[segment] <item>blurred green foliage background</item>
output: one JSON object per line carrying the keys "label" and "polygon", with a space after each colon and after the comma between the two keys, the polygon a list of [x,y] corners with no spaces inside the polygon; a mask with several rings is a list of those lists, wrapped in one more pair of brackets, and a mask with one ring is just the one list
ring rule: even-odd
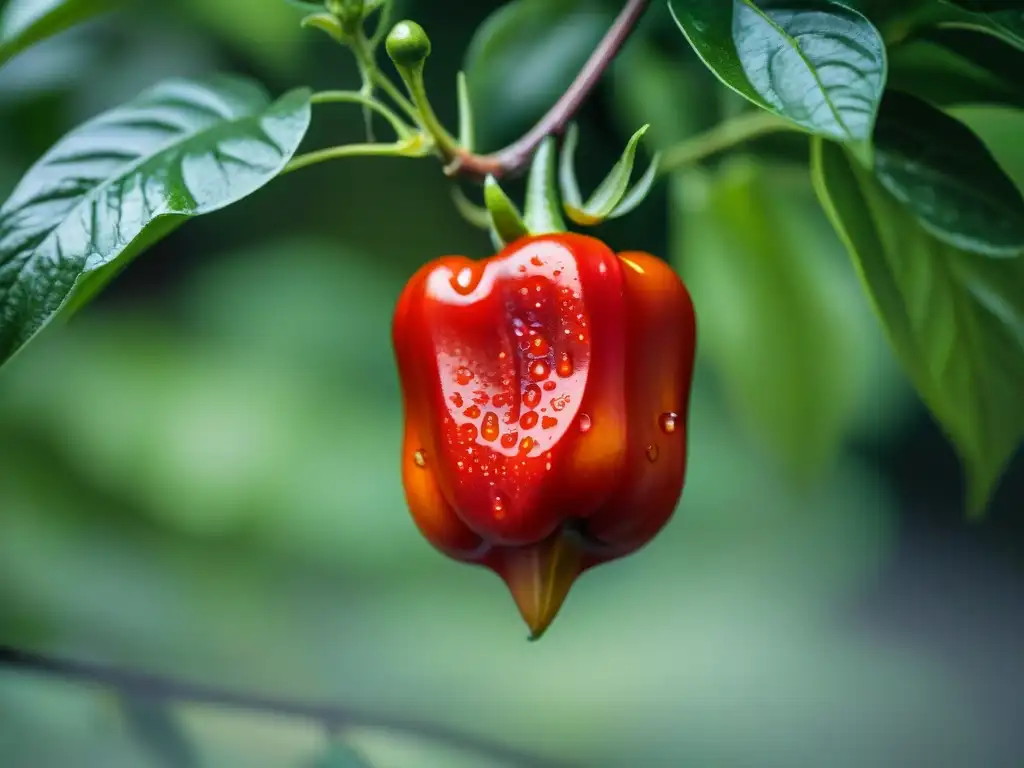
{"label": "blurred green foliage background", "polygon": [[[409,273],[441,253],[488,254],[488,238],[460,220],[433,160],[350,159],[288,175],[237,207],[191,223],[134,263],[100,300],[0,373],[0,642],[68,658],[114,664],[231,690],[341,706],[364,714],[332,734],[313,721],[182,701],[158,708],[109,690],[8,669],[0,671],[0,765],[12,768],[371,765],[377,768],[567,764],[583,766],[727,766],[1010,765],[1024,760],[1020,712],[1024,474],[1017,461],[982,525],[965,523],[957,461],[892,360],[847,258],[817,207],[806,176],[804,139],[771,137],[665,182],[640,210],[598,232],[616,249],[647,249],[672,260],[691,285],[701,322],[701,354],[691,418],[691,464],[682,504],[669,528],[642,553],[585,575],[543,642],[531,644],[503,584],[491,574],[447,561],[420,539],[404,507],[398,467],[402,418],[389,341],[391,308]],[[294,85],[358,87],[349,54],[296,25],[300,13],[279,0],[181,0],[142,4],[68,32],[21,56],[0,73],[0,190],[4,196],[41,152],[73,125],[163,77],[226,70],[255,76],[276,94]],[[616,1],[544,0],[513,25],[478,27],[501,2],[405,0],[401,12],[423,24],[435,43],[426,76],[440,114],[454,124],[454,73],[468,64],[484,149],[496,148],[530,126],[565,87],[617,8]],[[581,116],[581,177],[598,181],[636,126],[653,123],[647,149],[666,148],[742,108],[691,55],[658,3]],[[318,107],[309,146],[360,139],[362,116],[350,107]],[[998,110],[968,114],[1021,181],[1024,149]]]}

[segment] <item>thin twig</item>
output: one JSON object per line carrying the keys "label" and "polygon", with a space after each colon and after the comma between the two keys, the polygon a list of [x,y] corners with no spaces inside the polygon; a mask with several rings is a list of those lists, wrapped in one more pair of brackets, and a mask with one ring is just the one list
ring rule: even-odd
{"label": "thin twig", "polygon": [[802,130],[799,126],[772,113],[759,109],[744,113],[720,123],[703,133],[682,141],[663,152],[658,172],[665,175],[729,149],[739,144],[771,133]]}
{"label": "thin twig", "polygon": [[480,155],[464,150],[445,168],[449,175],[481,179],[491,174],[496,178],[517,173],[526,167],[538,145],[549,135],[561,133],[572,119],[600,80],[605,71],[624,44],[649,5],[651,0],[627,0],[626,4],[567,90],[535,126],[516,141],[495,153]]}
{"label": "thin twig", "polygon": [[331,730],[347,727],[367,727],[413,735],[471,750],[498,760],[535,768],[580,768],[577,764],[539,757],[512,746],[427,721],[392,717],[341,706],[306,702],[225,690],[202,684],[182,681],[147,673],[91,662],[52,658],[44,654],[0,645],[0,665],[80,683],[105,687],[135,698],[213,705],[284,717],[312,720]]}

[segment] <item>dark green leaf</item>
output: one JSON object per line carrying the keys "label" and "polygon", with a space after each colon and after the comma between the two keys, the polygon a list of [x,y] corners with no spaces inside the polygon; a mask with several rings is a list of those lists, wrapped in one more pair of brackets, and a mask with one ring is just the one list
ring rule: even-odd
{"label": "dark green leaf", "polygon": [[216,211],[255,192],[280,172],[301,142],[310,121],[309,91],[297,89],[272,104],[263,91],[248,81],[223,77],[204,81],[174,80],[157,85],[132,101],[95,118],[64,137],[32,167],[0,210],[0,362],[9,358],[57,315],[69,316],[137,254],[188,218]]}
{"label": "dark green leaf", "polygon": [[1024,0],[949,0],[950,2],[967,9],[976,12],[1001,12],[1009,10],[1024,10]]}
{"label": "dark green leaf", "polygon": [[0,66],[17,54],[38,42],[61,32],[91,17],[106,11],[118,4],[120,0],[10,0],[0,10]]}
{"label": "dark green leaf", "polygon": [[822,1],[799,2],[785,8],[761,9],[749,0],[678,0],[671,5],[678,25],[703,61],[727,86],[759,105],[793,121],[805,129],[830,138],[857,145],[863,155],[869,154],[869,142],[886,79],[885,46],[877,29],[861,14],[839,3]]}
{"label": "dark green leaf", "polygon": [[1012,255],[1024,251],[1024,198],[983,143],[963,124],[920,99],[891,90],[886,97],[876,131],[875,172],[884,187],[913,213],[927,230],[940,239],[958,248],[994,256]]}
{"label": "dark green leaf", "polygon": [[926,404],[953,440],[965,464],[968,476],[968,507],[973,514],[980,514],[1024,432],[1024,258],[993,259],[962,251],[931,236],[906,209],[896,203],[883,187],[838,147],[816,139],[813,145],[813,173],[818,195],[856,263],[870,297],[898,355]]}
{"label": "dark green leaf", "polygon": [[932,29],[919,34],[914,40],[895,47],[890,53],[889,88],[914,94],[938,106],[973,104],[1003,104],[1024,105],[1024,91],[1018,74],[1024,70],[1024,54],[1008,46],[993,45],[990,37],[974,31],[951,29]]}
{"label": "dark green leaf", "polygon": [[482,146],[489,146],[510,140],[534,123],[565,91],[606,31],[612,19],[612,11],[606,4],[588,0],[514,0],[504,4],[479,27],[467,52],[465,66],[473,103],[478,119],[478,134]]}
{"label": "dark green leaf", "polygon": [[733,413],[770,455],[780,457],[793,478],[805,481],[829,466],[856,420],[866,380],[859,376],[866,344],[861,313],[848,297],[857,287],[845,274],[841,247],[823,220],[804,176],[788,177],[784,170],[735,161],[727,164],[716,177],[697,168],[673,177],[676,204],[675,214],[674,260],[691,291],[701,319],[700,350],[721,382]]}
{"label": "dark green leaf", "polygon": [[[955,4],[949,0],[941,0],[927,15],[927,19],[943,27],[970,29],[990,34],[1019,49],[1024,50],[1024,10],[1013,10],[1014,6],[1008,3],[998,7],[982,8],[980,3],[970,3],[962,2]],[[973,11],[967,9],[973,6]]]}
{"label": "dark green leaf", "polygon": [[199,768],[203,763],[168,704],[156,701],[137,698],[123,698],[122,705],[125,721],[130,731],[154,758],[158,765],[168,768]]}

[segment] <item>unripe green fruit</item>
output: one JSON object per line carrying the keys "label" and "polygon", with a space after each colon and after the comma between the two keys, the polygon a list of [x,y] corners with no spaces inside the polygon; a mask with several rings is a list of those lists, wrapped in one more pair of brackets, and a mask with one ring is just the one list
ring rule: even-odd
{"label": "unripe green fruit", "polygon": [[413,68],[422,64],[431,52],[431,44],[429,38],[421,26],[415,22],[406,20],[395,25],[388,35],[386,41],[386,49],[389,56],[398,67]]}

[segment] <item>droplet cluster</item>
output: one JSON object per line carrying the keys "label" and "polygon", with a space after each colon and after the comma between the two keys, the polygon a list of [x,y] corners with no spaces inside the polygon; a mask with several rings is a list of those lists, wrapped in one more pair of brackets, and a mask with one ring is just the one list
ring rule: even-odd
{"label": "droplet cluster", "polygon": [[487,291],[474,292],[483,280],[480,274],[459,270],[452,278],[452,287],[459,299],[444,309],[444,323],[434,332],[438,347],[438,367],[445,404],[446,454],[456,459],[454,463],[464,482],[478,483],[482,476],[492,488],[492,511],[496,520],[507,516],[513,508],[517,490],[555,466],[552,451],[560,439],[574,427],[586,384],[590,360],[589,321],[576,264],[559,245],[539,243],[533,250],[488,267],[499,270]]}

